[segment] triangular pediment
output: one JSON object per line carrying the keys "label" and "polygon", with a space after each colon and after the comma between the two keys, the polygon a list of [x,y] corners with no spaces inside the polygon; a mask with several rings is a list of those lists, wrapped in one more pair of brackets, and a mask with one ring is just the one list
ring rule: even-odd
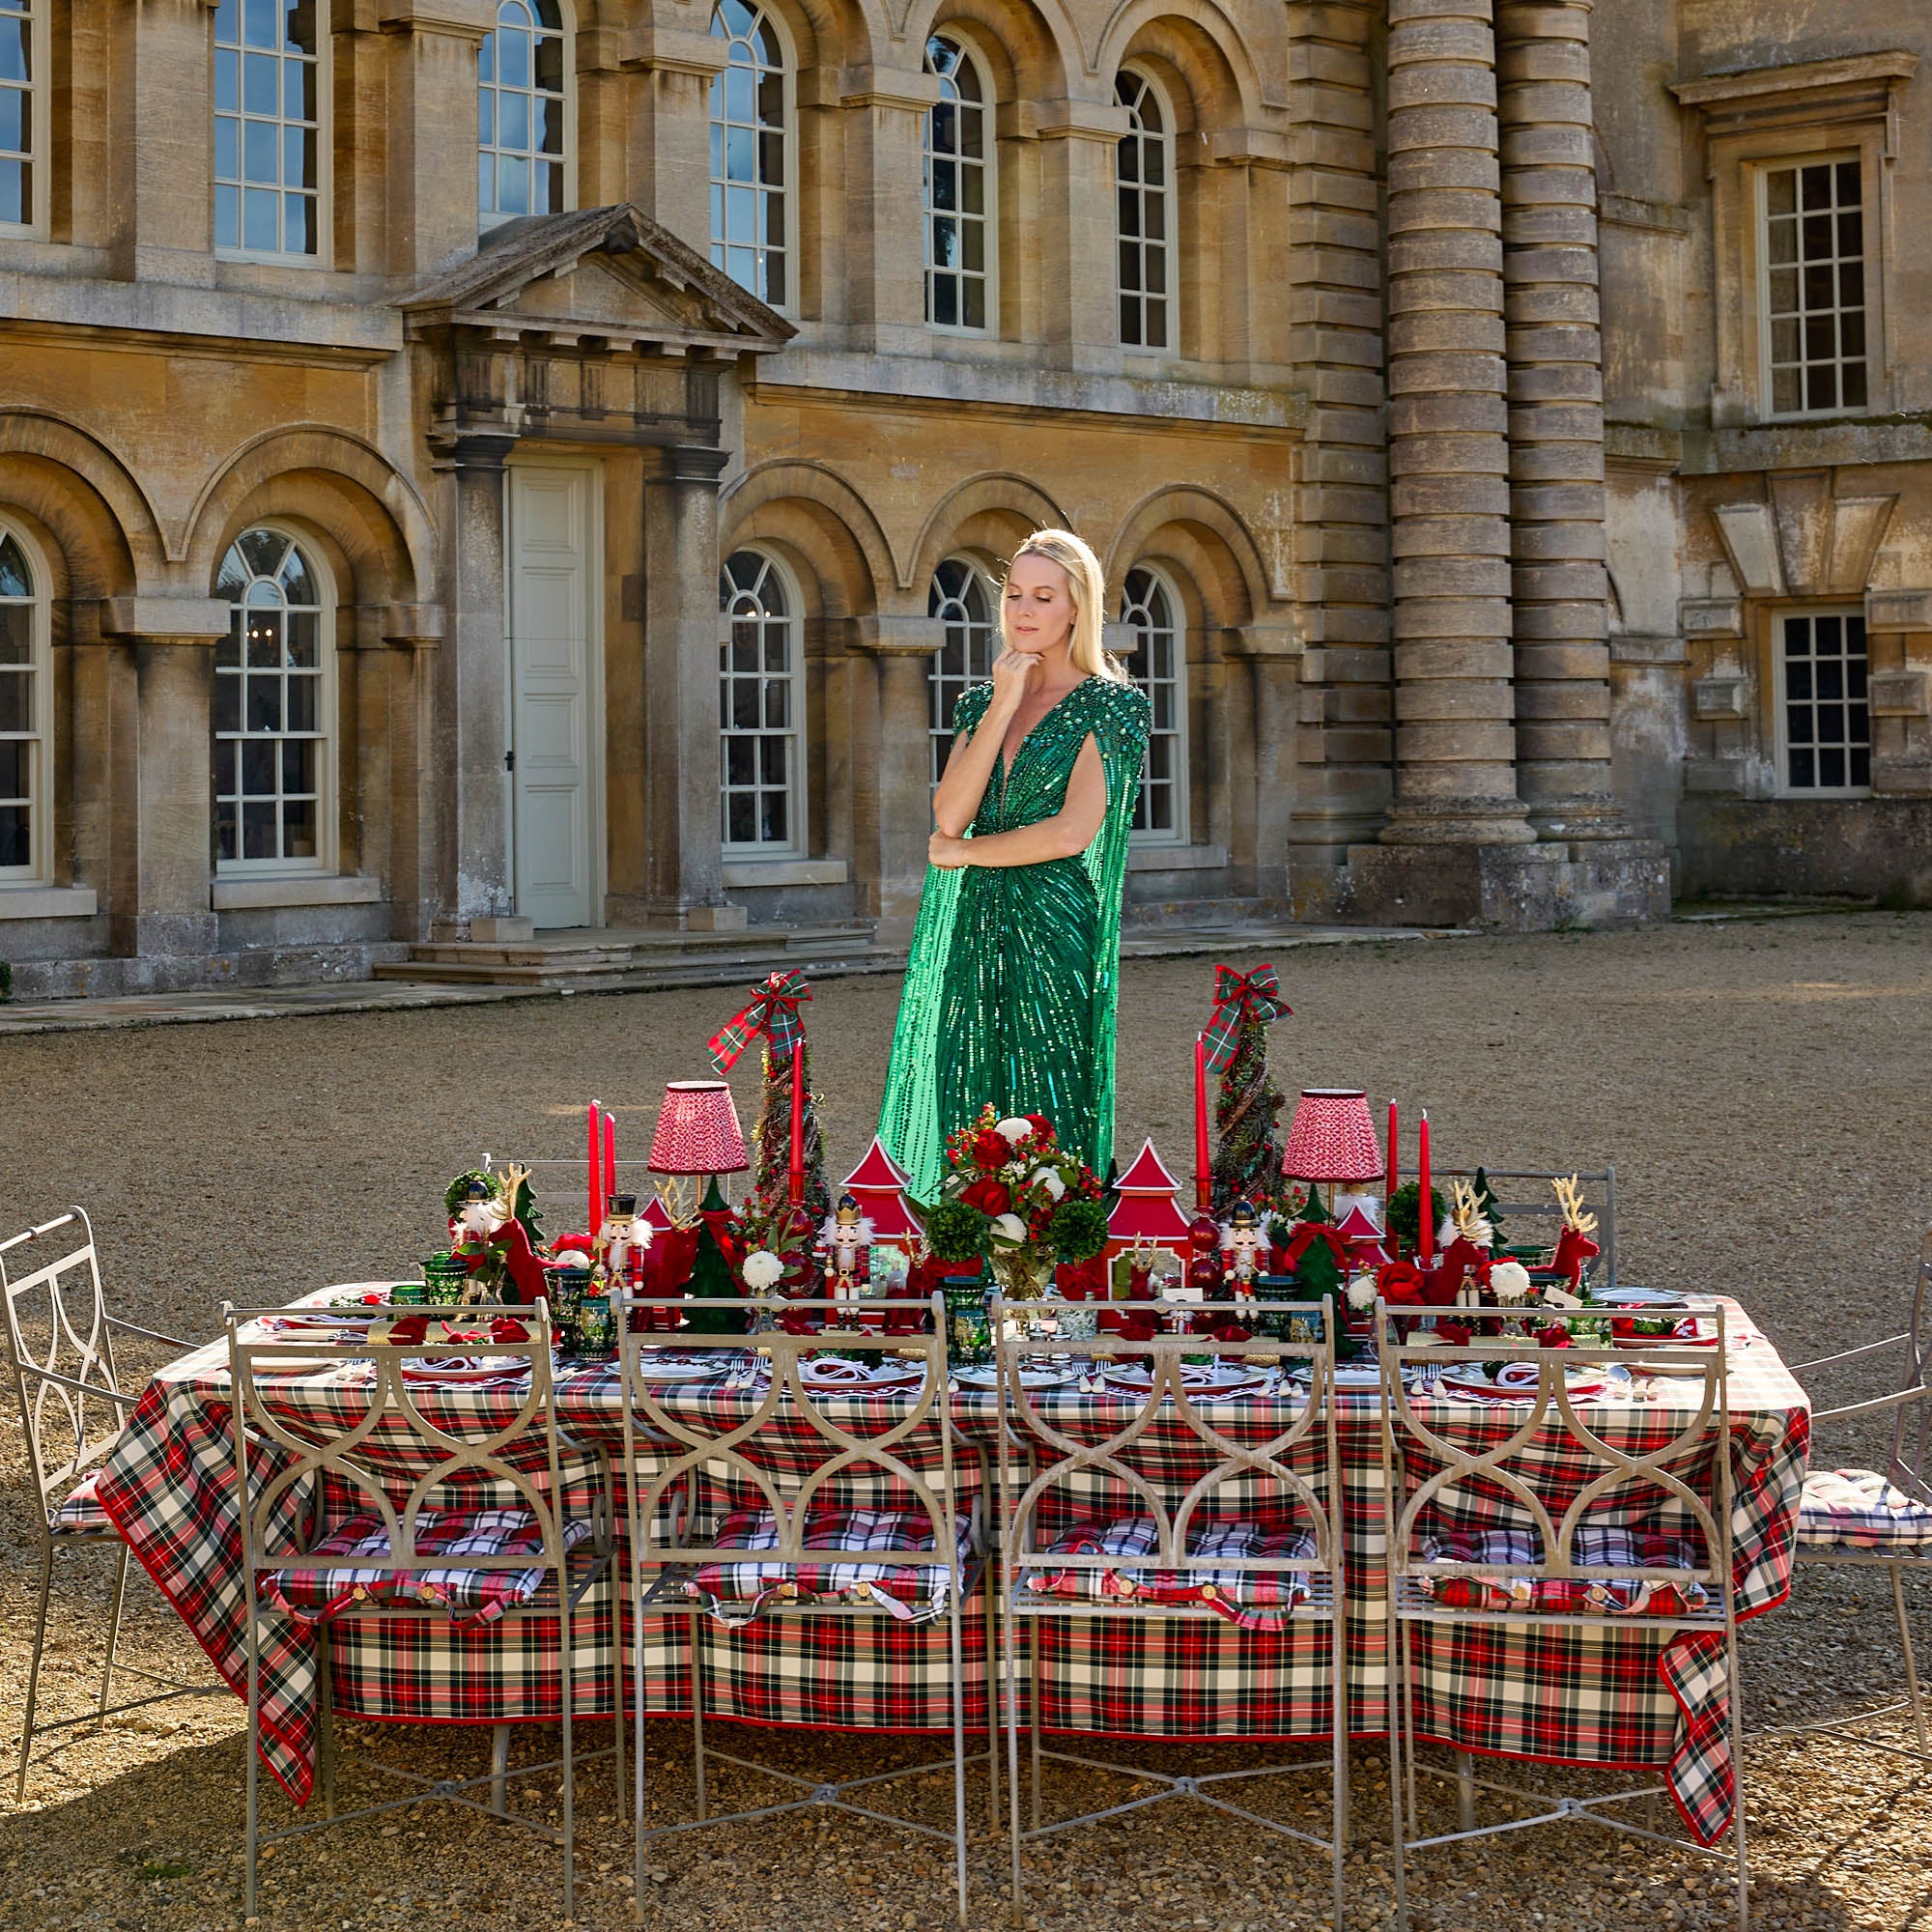
{"label": "triangular pediment", "polygon": [[489,232],[475,256],[434,274],[397,303],[417,327],[455,325],[548,332],[755,353],[780,348],[795,333],[795,327],[635,207],[622,204],[568,213],[519,218]]}

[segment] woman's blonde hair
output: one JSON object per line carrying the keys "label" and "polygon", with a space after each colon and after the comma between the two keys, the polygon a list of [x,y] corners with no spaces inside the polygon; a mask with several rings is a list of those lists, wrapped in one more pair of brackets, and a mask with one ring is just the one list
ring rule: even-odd
{"label": "woman's blonde hair", "polygon": [[[1036,554],[1059,565],[1066,578],[1075,610],[1075,621],[1068,648],[1069,662],[1084,676],[1096,676],[1113,681],[1127,682],[1123,667],[1104,651],[1103,635],[1106,593],[1103,568],[1091,547],[1074,532],[1045,527],[1033,532],[1016,548],[1008,569],[1023,555]],[[1003,583],[1000,603],[1002,640],[1007,643],[1007,605]]]}

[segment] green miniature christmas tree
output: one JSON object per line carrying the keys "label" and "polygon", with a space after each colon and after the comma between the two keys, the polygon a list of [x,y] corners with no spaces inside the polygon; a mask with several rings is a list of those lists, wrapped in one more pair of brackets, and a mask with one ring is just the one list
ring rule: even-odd
{"label": "green miniature christmas tree", "polygon": [[1282,1151],[1278,1138],[1278,1118],[1285,1100],[1270,1077],[1267,1063],[1267,1028],[1272,1016],[1259,1001],[1245,1005],[1232,1058],[1219,1075],[1214,1109],[1217,1143],[1210,1161],[1211,1211],[1224,1217],[1237,1200],[1264,1200],[1280,1174]]}
{"label": "green miniature christmas tree", "polygon": [[[752,1193],[769,1206],[787,1202],[790,1167],[793,1058],[789,1048],[775,1050],[767,1038],[763,1058],[763,1091],[760,1116],[753,1130],[756,1151]],[[804,1182],[803,1204],[816,1229],[832,1215],[833,1204],[824,1171],[822,1135],[811,1086],[810,1044],[805,1045],[802,1057],[805,1091],[803,1099]]]}
{"label": "green miniature christmas tree", "polygon": [[1495,1194],[1485,1169],[1480,1164],[1475,1172],[1473,1184],[1478,1211],[1490,1224],[1493,1232],[1493,1250],[1500,1253],[1504,1247],[1503,1219]]}
{"label": "green miniature christmas tree", "polygon": [[[686,1293],[691,1300],[739,1298],[741,1293],[721,1237],[721,1231],[728,1236],[732,1215],[714,1176],[699,1206],[699,1231],[696,1255]],[[687,1330],[693,1334],[731,1335],[747,1333],[746,1313],[726,1308],[693,1309],[687,1316]]]}

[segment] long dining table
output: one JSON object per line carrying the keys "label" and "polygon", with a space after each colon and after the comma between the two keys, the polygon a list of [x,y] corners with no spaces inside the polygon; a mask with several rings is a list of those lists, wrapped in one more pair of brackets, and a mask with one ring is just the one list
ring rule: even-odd
{"label": "long dining table", "polygon": [[[1417,1738],[1496,1757],[1661,1773],[1690,1833],[1709,1843],[1728,1825],[1735,1796],[1721,1637],[1643,1628],[1538,1627],[1531,1618],[1509,1626],[1443,1624],[1417,1633],[1413,1719]],[[952,1723],[947,1626],[869,1618],[770,1617],[734,1630],[678,1612],[629,1625],[623,1563],[572,1624],[577,1713],[610,1716],[617,1706],[617,1628],[641,1641],[644,1714],[688,1713],[693,1642],[705,1644],[706,1719],[855,1731],[944,1731]],[[1316,1623],[1255,1631],[1222,1621],[1042,1620],[1028,1660],[1046,1731],[1114,1737],[1313,1739],[1330,1732],[1329,1637]],[[321,1669],[336,1715],[374,1721],[473,1724],[554,1720],[560,1693],[555,1618],[467,1629],[431,1619],[360,1616],[331,1626],[326,1646],[317,1628],[277,1617],[264,1627],[262,1760],[298,1804],[314,1782]],[[183,1356],[155,1376],[97,1486],[107,1516],[239,1696],[246,1683],[246,1615],[226,1345],[219,1341]],[[1740,1620],[1774,1609],[1787,1595],[1809,1432],[1807,1400],[1772,1345],[1735,1303],[1726,1302],[1735,1600]],[[1357,1738],[1386,1735],[1390,1704],[1380,1393],[1359,1377],[1336,1387],[1347,1563],[1348,1731]],[[1607,1446],[1636,1456],[1654,1453],[1683,1431],[1699,1387],[1661,1378],[1616,1384],[1579,1410]],[[623,1433],[616,1365],[564,1361],[556,1372],[556,1417],[574,1438],[617,1453]],[[346,1339],[339,1360],[278,1384],[276,1405],[339,1429],[366,1409],[373,1377]],[[720,1349],[717,1375],[658,1391],[659,1400],[722,1431],[750,1414],[758,1397],[743,1350]],[[1457,1443],[1501,1442],[1522,1424],[1521,1408],[1443,1390],[1418,1397],[1429,1427]],[[1307,1398],[1280,1389],[1197,1398],[1196,1408],[1233,1440],[1264,1439],[1281,1430],[1282,1405]],[[482,1431],[516,1414],[522,1389],[463,1382],[430,1392],[446,1427]],[[1139,1400],[1088,1380],[1036,1398],[1044,1412],[1099,1425]],[[983,1605],[976,1597],[964,1615],[967,1723],[984,1727],[989,1676]],[[997,1395],[954,1383],[950,1413],[963,1442],[992,1451]],[[1537,1471],[1538,1490],[1558,1507],[1597,1471],[1555,1444]],[[855,1418],[891,1396],[858,1392],[815,1397],[829,1415]],[[340,1284],[303,1301],[335,1301],[385,1284]]]}

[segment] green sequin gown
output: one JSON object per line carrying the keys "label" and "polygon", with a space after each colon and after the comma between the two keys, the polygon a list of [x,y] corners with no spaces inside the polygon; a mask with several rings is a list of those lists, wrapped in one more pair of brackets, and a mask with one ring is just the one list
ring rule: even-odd
{"label": "green sequin gown", "polygon": [[[1119,934],[1130,826],[1151,727],[1148,701],[1134,686],[1090,676],[1042,718],[1016,751],[1010,771],[997,758],[969,837],[1011,831],[1050,818],[1062,809],[1078,755],[1090,734],[1098,746],[1105,777],[1106,809],[1100,831],[1083,855],[1027,866],[928,870],[917,918],[879,1124],[880,1141],[911,1175],[909,1190],[917,1201],[934,1200],[945,1169],[945,1140],[990,1102],[1005,1116],[1038,1112],[1053,1121],[1062,1144],[1104,1177],[1112,1142]],[[985,714],[993,688],[983,683],[966,691],[954,705],[954,734],[972,734]]]}

